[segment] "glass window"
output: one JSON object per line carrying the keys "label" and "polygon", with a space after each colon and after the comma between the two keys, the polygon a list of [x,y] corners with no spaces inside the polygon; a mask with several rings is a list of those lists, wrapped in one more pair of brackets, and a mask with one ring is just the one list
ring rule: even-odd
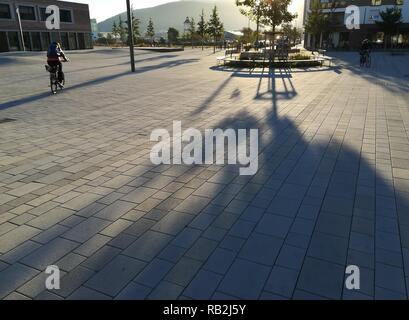
{"label": "glass window", "polygon": [[37,51],[41,51],[41,37],[40,32],[33,32],[31,33],[32,43],[32,50]]}
{"label": "glass window", "polygon": [[47,14],[46,12],[46,8],[39,8],[40,12],[40,20],[42,21],[46,21],[47,17],[51,14]]}
{"label": "glass window", "polygon": [[30,33],[28,32],[23,32],[24,44],[26,50],[30,51],[32,50],[31,45]]}
{"label": "glass window", "polygon": [[396,0],[396,5],[404,5],[404,0]]}
{"label": "glass window", "polygon": [[69,10],[62,10],[64,9],[60,10],[60,21],[66,23],[72,23],[72,18],[71,11]]}
{"label": "glass window", "polygon": [[30,6],[19,6],[19,7],[20,18],[23,20],[36,20],[35,9],[34,7]]}
{"label": "glass window", "polygon": [[76,34],[71,32],[69,34],[69,46],[70,50],[76,50],[77,48]]}
{"label": "glass window", "polygon": [[4,32],[0,31],[0,52],[5,52],[9,51],[8,46],[7,36],[6,32]]}
{"label": "glass window", "polygon": [[372,6],[378,6],[382,5],[382,0],[372,0]]}
{"label": "glass window", "polygon": [[8,32],[8,36],[9,40],[10,51],[16,51],[20,50],[20,44],[18,32]]}
{"label": "glass window", "polygon": [[0,4],[0,19],[11,19],[11,13],[10,6],[7,4]]}
{"label": "glass window", "polygon": [[63,49],[64,50],[68,50],[70,49],[69,45],[68,34],[67,32],[61,32],[61,45]]}
{"label": "glass window", "polygon": [[45,52],[47,50],[51,42],[50,35],[48,32],[43,32],[41,33],[42,41],[42,48]]}

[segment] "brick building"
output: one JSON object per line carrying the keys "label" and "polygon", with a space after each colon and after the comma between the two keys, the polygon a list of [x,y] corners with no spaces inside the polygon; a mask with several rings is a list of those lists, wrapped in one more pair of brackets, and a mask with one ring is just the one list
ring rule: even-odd
{"label": "brick building", "polygon": [[[92,48],[91,25],[88,5],[63,1],[47,0],[0,0],[0,52],[13,51],[17,51],[22,50],[23,41],[21,41],[20,31],[16,9],[19,9],[23,34],[24,44],[26,50],[37,51],[46,50],[52,41],[60,42],[65,50],[86,49]],[[60,9],[60,18],[61,24],[59,30],[47,30],[45,21],[47,17],[46,8],[49,5],[57,5]]]}

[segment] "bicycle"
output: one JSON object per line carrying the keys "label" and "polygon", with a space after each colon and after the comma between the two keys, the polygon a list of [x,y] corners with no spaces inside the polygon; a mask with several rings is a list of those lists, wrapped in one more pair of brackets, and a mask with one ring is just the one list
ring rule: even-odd
{"label": "bicycle", "polygon": [[[58,89],[61,90],[64,88],[65,82],[64,75],[62,80],[60,83],[58,76],[59,71],[59,67],[58,65],[54,66],[45,65],[45,69],[50,73],[50,86],[52,94],[57,94]],[[68,62],[69,60],[67,59],[63,62]]]}
{"label": "bicycle", "polygon": [[363,67],[365,67],[364,66],[368,68],[371,67],[371,56],[369,51],[367,50],[363,51],[365,52],[361,52],[360,62],[360,66]]}

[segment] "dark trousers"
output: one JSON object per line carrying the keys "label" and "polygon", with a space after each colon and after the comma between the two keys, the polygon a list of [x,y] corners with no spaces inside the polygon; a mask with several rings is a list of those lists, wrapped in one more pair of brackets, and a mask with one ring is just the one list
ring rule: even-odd
{"label": "dark trousers", "polygon": [[64,80],[64,74],[62,68],[63,68],[62,65],[61,61],[48,61],[48,65],[51,67],[57,67],[58,65],[58,78],[59,82],[63,82]]}

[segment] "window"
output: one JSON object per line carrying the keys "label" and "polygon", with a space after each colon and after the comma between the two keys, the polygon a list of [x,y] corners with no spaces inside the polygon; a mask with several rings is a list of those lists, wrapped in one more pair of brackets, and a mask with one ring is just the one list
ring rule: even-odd
{"label": "window", "polygon": [[71,11],[69,10],[62,10],[64,9],[60,10],[60,21],[66,23],[71,23],[73,22],[72,19]]}
{"label": "window", "polygon": [[11,13],[10,6],[7,4],[0,4],[0,19],[11,19]]}
{"label": "window", "polygon": [[10,48],[10,51],[16,51],[20,50],[20,43],[19,36],[17,32],[8,32],[8,36]]}
{"label": "window", "polygon": [[46,8],[39,8],[40,12],[40,20],[42,21],[46,21],[47,19],[47,17],[51,14],[47,14],[46,12]]}
{"label": "window", "polygon": [[396,0],[396,5],[404,5],[404,0]]}
{"label": "window", "polygon": [[382,5],[382,0],[372,0],[372,6],[378,6]]}
{"label": "window", "polygon": [[29,20],[34,21],[36,20],[35,9],[34,7],[28,6],[19,6],[18,9],[19,7],[20,18],[23,20]]}

